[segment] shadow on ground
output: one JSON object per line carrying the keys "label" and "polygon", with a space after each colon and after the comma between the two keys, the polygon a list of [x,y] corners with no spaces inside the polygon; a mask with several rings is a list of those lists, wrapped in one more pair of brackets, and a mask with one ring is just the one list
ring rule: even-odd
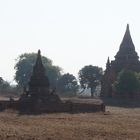
{"label": "shadow on ground", "polygon": [[101,98],[102,100],[105,104],[105,105],[110,106],[122,107],[129,108],[139,108],[140,106],[140,98],[139,100],[137,99],[128,99],[114,98]]}

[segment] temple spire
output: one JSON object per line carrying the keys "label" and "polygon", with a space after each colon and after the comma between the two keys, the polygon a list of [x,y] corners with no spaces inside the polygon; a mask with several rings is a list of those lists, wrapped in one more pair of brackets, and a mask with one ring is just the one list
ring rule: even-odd
{"label": "temple spire", "polygon": [[106,65],[106,69],[109,69],[110,67],[110,61],[109,57],[108,57]]}
{"label": "temple spire", "polygon": [[127,24],[126,31],[124,35],[123,39],[121,43],[120,48],[133,48],[134,49],[135,48],[131,37],[129,28],[129,24]]}
{"label": "temple spire", "polygon": [[110,64],[110,60],[108,56],[107,63],[108,64]]}
{"label": "temple spire", "polygon": [[129,23],[128,25],[127,23],[126,30],[124,37],[125,38],[131,39],[130,31],[129,27]]}
{"label": "temple spire", "polygon": [[42,65],[41,52],[42,51],[38,50],[37,59],[36,60],[36,64],[34,65],[41,65],[42,67]]}
{"label": "temple spire", "polygon": [[126,30],[129,31],[129,24],[127,24],[127,26]]}
{"label": "temple spire", "polygon": [[38,85],[42,86],[49,87],[49,81],[47,76],[46,75],[45,69],[42,62],[41,56],[41,52],[39,49],[38,52],[36,62],[34,66],[33,65],[33,70],[31,78],[29,84],[30,87]]}
{"label": "temple spire", "polygon": [[35,75],[39,75],[42,76],[40,75],[44,76],[45,75],[45,71],[44,67],[42,63],[41,55],[41,51],[39,49],[38,52],[36,62],[33,69],[33,74]]}
{"label": "temple spire", "polygon": [[138,61],[138,56],[135,50],[135,46],[134,45],[131,37],[129,28],[129,24],[127,24],[126,31],[124,35],[123,39],[120,45],[119,51],[117,53],[115,57],[117,59],[119,59],[119,61],[124,61],[122,62],[127,61],[131,61],[131,62],[135,60],[136,61]]}

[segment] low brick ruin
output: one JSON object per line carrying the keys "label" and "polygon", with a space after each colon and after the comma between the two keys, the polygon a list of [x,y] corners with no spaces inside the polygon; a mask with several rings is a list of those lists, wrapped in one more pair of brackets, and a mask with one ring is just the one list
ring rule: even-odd
{"label": "low brick ruin", "polygon": [[81,103],[80,99],[76,101],[70,100],[62,100],[55,92],[55,90],[51,90],[50,87],[49,79],[48,78],[45,74],[45,69],[42,63],[41,54],[40,50],[39,49],[37,57],[36,62],[33,68],[33,72],[28,85],[29,85],[28,89],[26,89],[25,87],[24,92],[19,99],[20,100],[14,101],[15,100],[7,101],[0,101],[0,109],[11,108],[19,110],[21,112],[39,113],[52,112],[90,112],[105,111],[105,106],[101,101],[100,103],[90,102],[86,99],[85,100],[81,99],[82,101]]}

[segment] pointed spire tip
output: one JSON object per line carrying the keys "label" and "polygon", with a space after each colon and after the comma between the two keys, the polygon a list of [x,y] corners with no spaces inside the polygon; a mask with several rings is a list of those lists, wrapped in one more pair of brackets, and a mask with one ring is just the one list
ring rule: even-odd
{"label": "pointed spire tip", "polygon": [[129,30],[129,24],[127,24],[127,30]]}
{"label": "pointed spire tip", "polygon": [[108,55],[108,59],[109,61],[109,57]]}
{"label": "pointed spire tip", "polygon": [[38,54],[41,54],[40,48],[38,51]]}
{"label": "pointed spire tip", "polygon": [[107,63],[110,63],[110,60],[108,56]]}

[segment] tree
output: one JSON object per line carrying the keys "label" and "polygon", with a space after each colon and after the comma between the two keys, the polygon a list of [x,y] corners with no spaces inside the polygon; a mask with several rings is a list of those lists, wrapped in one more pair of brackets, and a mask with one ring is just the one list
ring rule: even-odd
{"label": "tree", "polygon": [[11,92],[12,90],[12,88],[10,84],[1,77],[0,78],[0,94],[6,94]]}
{"label": "tree", "polygon": [[139,90],[140,82],[139,78],[140,76],[138,73],[128,70],[122,70],[118,75],[117,80],[114,82],[113,87],[116,93],[124,95],[134,96],[132,95]]}
{"label": "tree", "polygon": [[[32,70],[36,60],[37,56],[37,54],[35,53],[23,53],[25,54],[21,54],[16,60],[16,63],[14,69],[15,67],[16,72],[15,75],[15,79],[19,86],[23,87],[28,85],[28,83],[32,74]],[[53,65],[51,60],[48,58],[44,56],[42,56],[42,62],[46,70],[46,75],[48,76],[50,83],[51,86],[54,87],[55,87],[58,79],[60,78],[61,74],[61,68],[57,66],[55,66]]]}
{"label": "tree", "polygon": [[73,95],[75,95],[78,89],[78,84],[76,79],[72,74],[66,73],[68,74],[64,74],[58,81],[58,83],[57,87],[59,92],[66,94],[67,93]]}
{"label": "tree", "polygon": [[3,90],[1,89],[6,89],[11,86],[10,85],[10,84],[1,77],[0,78],[0,89]]}
{"label": "tree", "polygon": [[81,87],[84,89],[86,88],[90,88],[91,90],[91,97],[93,97],[94,92],[97,85],[99,85],[103,71],[102,72],[102,68],[95,66],[90,65],[83,67],[79,72],[78,74]]}

